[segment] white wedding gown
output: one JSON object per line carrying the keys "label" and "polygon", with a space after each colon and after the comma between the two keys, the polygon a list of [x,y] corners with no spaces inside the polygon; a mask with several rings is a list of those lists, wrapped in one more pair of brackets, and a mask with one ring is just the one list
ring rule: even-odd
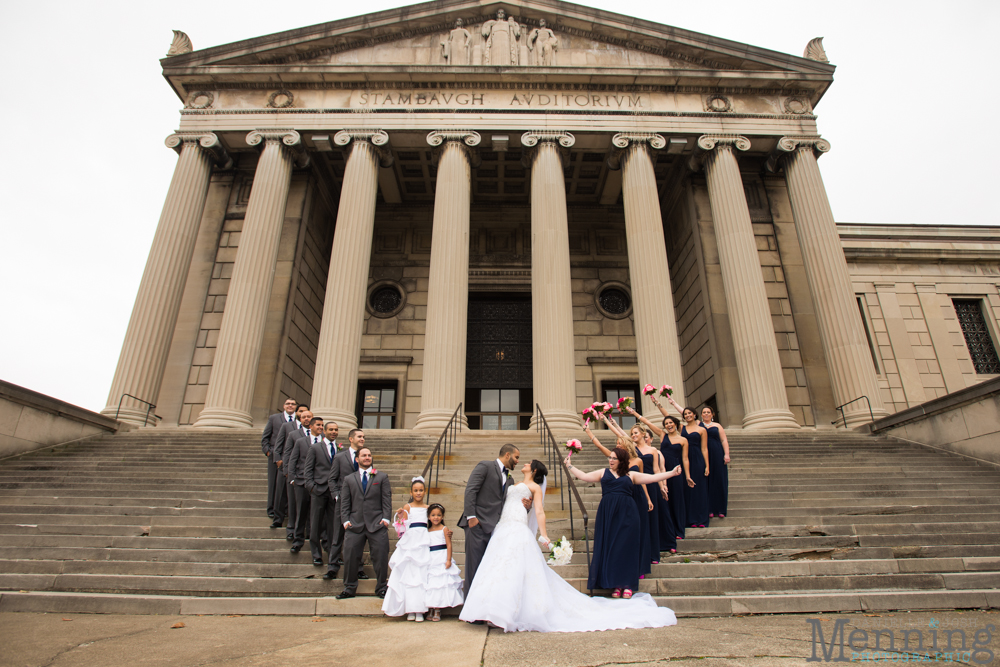
{"label": "white wedding gown", "polygon": [[527,513],[522,504],[522,499],[531,497],[531,492],[525,483],[518,483],[508,491],[502,513],[474,579],[460,616],[465,621],[485,620],[508,631],[575,632],[633,628],[662,627],[676,624],[676,617],[670,608],[658,607],[649,594],[637,593],[630,601],[587,596],[574,588],[546,564],[545,558],[527,524]]}

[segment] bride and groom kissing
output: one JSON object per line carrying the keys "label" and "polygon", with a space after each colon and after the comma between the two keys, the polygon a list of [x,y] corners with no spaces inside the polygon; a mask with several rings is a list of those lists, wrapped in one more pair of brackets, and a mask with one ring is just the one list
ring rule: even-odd
{"label": "bride and groom kissing", "polygon": [[[520,468],[522,480],[515,482],[510,472],[519,462],[520,452],[514,445],[505,444],[495,461],[480,461],[469,476],[465,492],[463,514],[458,524],[465,531],[465,600],[460,619],[472,623],[488,623],[505,631],[572,632],[632,628],[657,627],[676,624],[672,610],[657,606],[652,597],[640,593],[628,601],[586,596],[577,590],[546,564],[546,559],[536,542],[534,524],[540,534],[538,541],[548,549],[544,501],[546,466],[536,459]],[[529,525],[529,513],[535,515]]]}

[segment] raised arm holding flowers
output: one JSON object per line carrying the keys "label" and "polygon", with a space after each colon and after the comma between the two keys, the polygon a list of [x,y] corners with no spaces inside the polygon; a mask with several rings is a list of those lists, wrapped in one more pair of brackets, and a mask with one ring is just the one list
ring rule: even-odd
{"label": "raised arm holding flowers", "polygon": [[626,408],[628,413],[634,416],[637,420],[645,425],[658,437],[662,439],[665,432],[640,414],[630,406]]}

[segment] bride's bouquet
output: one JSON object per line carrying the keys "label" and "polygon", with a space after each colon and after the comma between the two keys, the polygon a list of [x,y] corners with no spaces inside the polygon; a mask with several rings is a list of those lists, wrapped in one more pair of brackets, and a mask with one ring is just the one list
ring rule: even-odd
{"label": "bride's bouquet", "polygon": [[562,566],[570,564],[573,553],[571,544],[564,535],[558,540],[551,544],[550,554],[547,563],[551,566]]}

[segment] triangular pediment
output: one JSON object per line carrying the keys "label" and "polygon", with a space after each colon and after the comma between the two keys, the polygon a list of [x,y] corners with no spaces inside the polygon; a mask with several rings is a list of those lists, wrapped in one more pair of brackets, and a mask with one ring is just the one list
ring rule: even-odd
{"label": "triangular pediment", "polygon": [[[722,73],[732,80],[742,72],[755,74],[759,79],[793,80],[816,91],[816,100],[832,79],[833,65],[570,3],[548,0],[485,4],[471,0],[446,0],[419,4],[260,37],[164,58],[164,73],[180,94],[198,80],[222,81],[230,71],[241,80],[281,72],[283,81],[318,81],[324,71],[350,77],[352,72],[365,72],[364,80],[391,79],[403,72],[421,72],[430,78],[454,76],[467,78],[486,68],[493,74],[523,76],[534,71],[553,80],[561,74],[568,77],[586,70],[616,72],[633,78],[635,83],[670,72],[680,84],[685,76],[703,78],[709,73]],[[497,10],[504,10],[507,15],[498,21]]]}

